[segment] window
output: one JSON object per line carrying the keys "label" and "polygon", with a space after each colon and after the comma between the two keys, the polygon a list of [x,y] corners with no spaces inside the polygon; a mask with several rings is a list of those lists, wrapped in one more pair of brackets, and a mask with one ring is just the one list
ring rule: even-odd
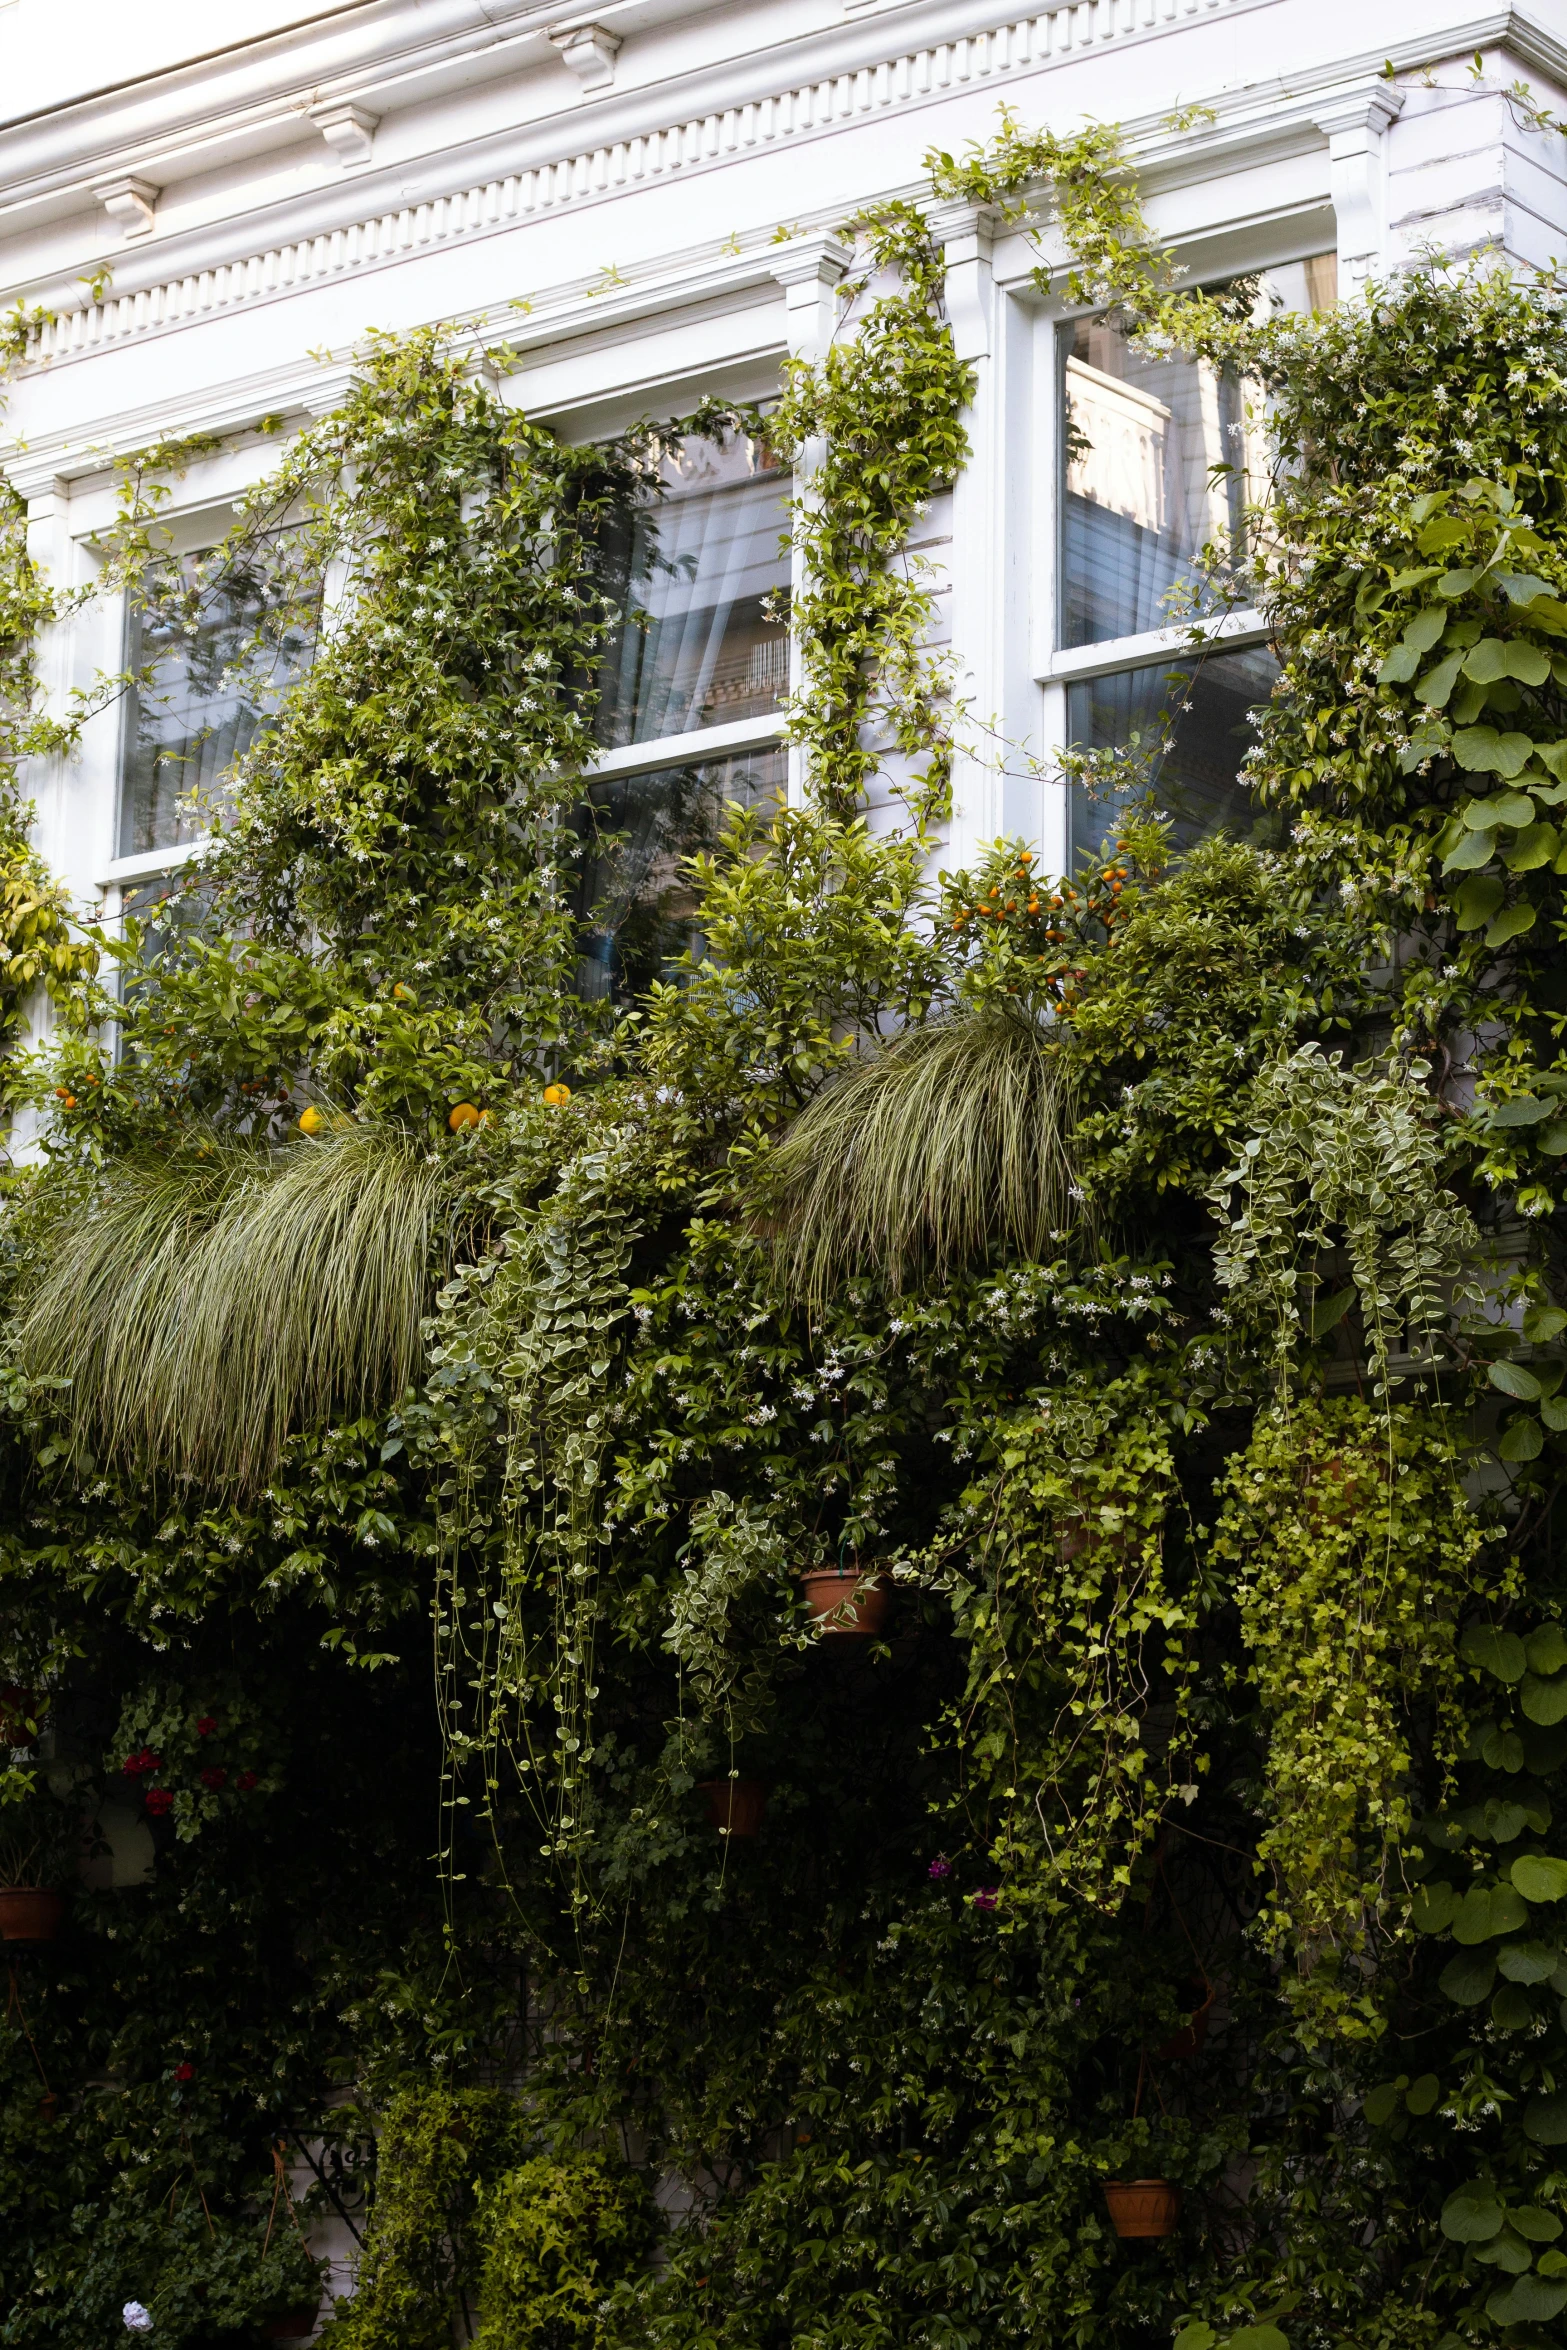
{"label": "window", "polygon": [[121,760],[118,853],[124,859],[187,843],[210,832],[213,812],[225,805],[227,772],[273,715],[312,657],[317,625],[316,599],[303,595],[281,544],[274,538],[244,564],[230,565],[216,581],[204,578],[202,554],[160,557],[128,601],[125,666],[136,681],[128,691]]}
{"label": "window", "polygon": [[634,994],[655,978],[696,938],[679,861],[715,839],[726,800],[755,805],[785,796],[787,759],[781,743],[790,640],[780,600],[789,583],[789,478],[761,443],[736,432],[721,439],[686,435],[661,453],[658,486],[610,552],[624,618],[606,650],[599,678],[598,736],[604,748],[582,818],[585,845],[579,899],[583,930],[582,989],[589,995]]}
{"label": "window", "polygon": [[750,807],[781,801],[786,787],[787,753],[779,746],[597,781],[590,792],[587,818],[593,845],[584,861],[581,909],[585,927],[579,987],[586,997],[633,997],[665,974],[681,953],[702,943],[693,921],[695,904],[680,862],[716,839],[727,803]]}
{"label": "window", "polygon": [[[1226,574],[1245,557],[1246,508],[1265,487],[1264,454],[1242,384],[1206,362],[1178,352],[1146,356],[1110,321],[1088,317],[1061,329],[1059,348],[1060,447],[1059,550],[1055,645],[1046,676],[1063,689],[1063,736],[1071,747],[1139,751],[1147,785],[1183,849],[1218,827],[1250,835],[1258,826],[1239,773],[1255,733],[1255,711],[1270,695],[1278,670],[1256,612],[1230,609]],[[1068,862],[1097,851],[1131,796],[1129,789],[1101,795],[1075,784],[1069,797]],[[1327,274],[1309,264],[1291,266],[1308,300],[1329,288]],[[1207,650],[1191,652],[1188,624],[1206,613],[1216,628]]]}
{"label": "window", "polygon": [[[1157,807],[1173,821],[1175,847],[1183,849],[1220,827],[1245,838],[1257,830],[1256,818],[1238,774],[1255,732],[1257,706],[1267,700],[1278,672],[1274,658],[1264,645],[1240,650],[1220,650],[1175,664],[1149,665],[1076,682],[1067,689],[1067,732],[1074,747],[1134,747],[1147,752],[1146,777]],[[1099,796],[1084,788],[1073,793],[1071,848],[1074,868],[1081,854],[1095,854],[1127,805],[1128,793]]]}

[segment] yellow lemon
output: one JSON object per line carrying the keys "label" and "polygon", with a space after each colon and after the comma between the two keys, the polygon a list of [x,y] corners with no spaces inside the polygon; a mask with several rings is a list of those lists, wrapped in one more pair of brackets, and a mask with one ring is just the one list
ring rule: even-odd
{"label": "yellow lemon", "polygon": [[475,1105],[467,1102],[459,1102],[450,1112],[448,1122],[450,1130],[455,1133],[479,1123],[481,1114]]}
{"label": "yellow lemon", "polygon": [[553,1083],[544,1089],[543,1101],[550,1106],[562,1106],[571,1100],[571,1089],[562,1083]]}
{"label": "yellow lemon", "polygon": [[308,1136],[315,1135],[323,1129],[326,1123],[325,1117],[320,1109],[313,1104],[307,1106],[300,1116],[298,1122],[299,1130]]}

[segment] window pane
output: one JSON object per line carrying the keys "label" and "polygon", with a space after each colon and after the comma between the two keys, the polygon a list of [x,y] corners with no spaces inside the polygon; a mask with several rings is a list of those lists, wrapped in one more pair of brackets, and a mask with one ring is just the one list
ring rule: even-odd
{"label": "window pane", "polygon": [[585,926],[579,986],[583,995],[629,997],[641,992],[701,938],[693,922],[695,900],[679,862],[715,841],[727,802],[781,804],[787,786],[787,751],[775,746],[747,754],[626,777],[601,779],[593,785],[583,822],[589,843],[584,854],[579,902]]}
{"label": "window pane", "polygon": [[607,747],[620,747],[772,712],[787,691],[787,628],[764,614],[764,601],[789,581],[787,548],[789,479],[761,445],[736,432],[721,442],[692,435],[668,445],[659,468],[665,494],[637,514],[616,563],[625,618],[610,645],[600,675],[599,740]]}
{"label": "window pane", "polygon": [[211,829],[212,814],[227,804],[226,773],[276,711],[312,657],[317,627],[316,598],[301,594],[299,581],[275,541],[209,583],[202,576],[203,554],[161,558],[150,566],[128,607],[125,667],[140,678],[128,693],[122,756],[119,855],[132,855],[198,838]]}
{"label": "window pane", "polygon": [[1245,425],[1240,384],[1207,364],[1181,355],[1154,359],[1139,355],[1119,329],[1101,320],[1084,319],[1068,330],[1064,363],[1065,479],[1060,643],[1072,647],[1165,626],[1171,619],[1171,591],[1195,579],[1195,559],[1208,542],[1230,543],[1239,554],[1244,505]]}
{"label": "window pane", "polygon": [[[1258,814],[1238,776],[1241,763],[1255,738],[1255,708],[1268,699],[1280,670],[1271,650],[1259,647],[1182,662],[1174,668],[1147,667],[1073,684],[1068,690],[1068,733],[1073,746],[1099,748],[1138,745],[1150,753],[1149,778],[1155,807],[1173,820],[1176,847],[1183,848],[1221,828],[1249,838],[1260,830]],[[1093,794],[1077,785],[1072,790],[1072,859],[1095,852],[1137,793]],[[1159,747],[1168,726],[1168,748]]]}

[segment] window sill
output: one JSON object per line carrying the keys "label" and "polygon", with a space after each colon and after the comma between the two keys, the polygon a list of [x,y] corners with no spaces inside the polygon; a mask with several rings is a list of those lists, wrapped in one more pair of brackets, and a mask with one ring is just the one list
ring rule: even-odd
{"label": "window sill", "polygon": [[102,869],[94,884],[100,889],[128,886],[172,872],[203,858],[212,846],[212,836],[202,836],[191,841],[167,846],[112,860]]}
{"label": "window sill", "polygon": [[602,751],[591,772],[597,776],[618,776],[704,762],[747,750],[770,747],[780,741],[786,721],[781,710],[681,734]]}
{"label": "window sill", "polygon": [[1216,647],[1238,650],[1268,641],[1271,631],[1258,613],[1250,608],[1223,615],[1215,620],[1162,629],[1055,652],[1035,677],[1040,684],[1070,682],[1185,657]]}

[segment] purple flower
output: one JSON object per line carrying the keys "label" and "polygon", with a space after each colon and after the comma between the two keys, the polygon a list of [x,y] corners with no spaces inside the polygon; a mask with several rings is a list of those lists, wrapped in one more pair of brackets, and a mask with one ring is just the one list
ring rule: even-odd
{"label": "purple flower", "polygon": [[928,1864],[928,1876],[933,1882],[942,1880],[951,1875],[951,1864],[945,1857],[939,1855]]}
{"label": "purple flower", "polygon": [[975,1891],[971,1897],[972,1904],[976,1910],[986,1913],[994,1912],[998,1905],[998,1889],[991,1887],[981,1887]]}

